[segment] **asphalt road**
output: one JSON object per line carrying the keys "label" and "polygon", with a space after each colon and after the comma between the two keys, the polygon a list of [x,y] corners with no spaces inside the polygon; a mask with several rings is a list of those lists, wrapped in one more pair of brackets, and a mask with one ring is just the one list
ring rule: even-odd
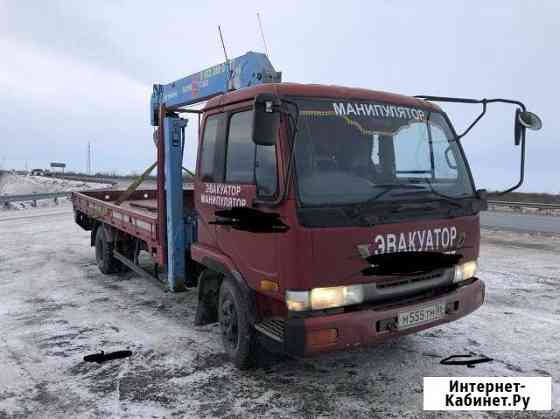
{"label": "asphalt road", "polygon": [[483,227],[499,228],[502,229],[524,231],[555,233],[560,233],[560,217],[525,214],[521,214],[501,212],[494,212],[488,211],[482,213],[480,222]]}

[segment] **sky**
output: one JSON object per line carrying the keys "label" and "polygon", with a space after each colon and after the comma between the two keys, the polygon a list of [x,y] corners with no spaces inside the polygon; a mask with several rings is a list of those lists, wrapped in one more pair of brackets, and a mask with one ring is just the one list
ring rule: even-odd
{"label": "sky", "polygon": [[[66,162],[67,170],[86,171],[88,141],[93,144],[95,172],[140,173],[156,159],[149,117],[149,100],[153,83],[167,83],[224,61],[216,26],[221,25],[229,58],[251,51],[265,52],[255,13],[260,12],[270,58],[276,69],[282,71],[284,81],[341,85],[413,95],[420,94],[481,98],[501,97],[520,100],[543,119],[543,130],[527,133],[527,164],[524,191],[560,193],[560,140],[560,118],[556,117],[559,66],[560,4],[557,0],[527,1],[351,1],[215,2],[173,1],[54,1],[0,0],[0,169],[47,167],[51,161]],[[519,174],[519,148],[513,145],[513,106],[491,105],[485,118],[462,141],[478,188],[501,190],[517,182]],[[476,105],[444,106],[459,133],[480,110]],[[196,158],[196,122],[192,120],[184,164],[191,169]]]}

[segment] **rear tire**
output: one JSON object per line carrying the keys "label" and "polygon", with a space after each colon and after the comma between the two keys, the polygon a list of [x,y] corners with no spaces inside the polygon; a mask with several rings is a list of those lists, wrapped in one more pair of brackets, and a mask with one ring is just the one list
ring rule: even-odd
{"label": "rear tire", "polygon": [[226,278],[222,283],[220,289],[218,313],[223,345],[226,352],[237,368],[242,370],[247,369],[255,365],[256,357],[257,345],[255,333],[253,328],[249,321],[249,312],[248,314],[249,303],[247,299],[234,283],[230,281]]}
{"label": "rear tire", "polygon": [[118,272],[120,263],[114,258],[113,253],[113,244],[107,241],[105,231],[102,225],[97,228],[95,239],[95,252],[97,264],[100,270],[104,274],[112,274]]}
{"label": "rear tire", "polygon": [[[115,250],[132,262],[134,263],[136,262],[137,254],[135,246],[136,245],[135,240],[137,239],[124,239],[124,240],[114,243],[113,248]],[[124,273],[132,271],[129,267],[121,262],[115,259],[115,266],[117,266],[119,272]]]}

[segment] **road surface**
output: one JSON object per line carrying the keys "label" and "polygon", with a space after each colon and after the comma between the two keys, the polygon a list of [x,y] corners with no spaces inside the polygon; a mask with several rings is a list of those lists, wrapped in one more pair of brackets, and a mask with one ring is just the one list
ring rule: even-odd
{"label": "road surface", "polygon": [[486,227],[514,230],[539,232],[560,233],[560,217],[554,216],[548,216],[528,214],[520,214],[504,212],[499,212],[487,211],[481,213],[481,226]]}
{"label": "road surface", "polygon": [[[478,311],[459,321],[376,346],[304,360],[282,359],[256,371],[240,372],[231,366],[223,352],[217,325],[193,327],[196,292],[165,293],[156,284],[131,274],[104,276],[97,269],[89,235],[73,223],[70,207],[46,210],[38,209],[0,214],[0,286],[0,418],[120,417],[125,418],[198,417],[275,417],[422,418],[422,378],[426,376],[553,376],[553,412],[527,413],[521,417],[549,418],[560,415],[560,373],[558,332],[560,321],[560,238],[515,232],[483,231],[479,276],[487,282],[487,301]],[[443,357],[470,352],[487,355],[495,361],[472,368],[439,365]],[[84,354],[129,349],[134,353],[131,357],[100,364],[82,362]],[[500,417],[496,413],[448,412],[428,417]]]}

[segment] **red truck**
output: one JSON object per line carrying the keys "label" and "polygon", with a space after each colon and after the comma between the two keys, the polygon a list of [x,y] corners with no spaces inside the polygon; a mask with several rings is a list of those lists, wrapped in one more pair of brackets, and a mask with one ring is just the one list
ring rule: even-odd
{"label": "red truck", "polygon": [[[236,60],[168,85],[155,85],[152,101],[152,122],[156,129],[158,184],[157,190],[117,191],[78,192],[72,195],[76,222],[90,233],[100,271],[107,274],[130,268],[147,275],[137,264],[140,250],[152,255],[158,279],[165,273],[170,288],[198,287],[197,325],[219,321],[225,350],[239,368],[249,368],[261,347],[299,356],[357,347],[416,332],[461,318],[477,309],[485,299],[485,283],[476,276],[480,239],[479,212],[487,207],[485,190],[476,190],[460,141],[480,117],[462,134],[457,134],[445,113],[432,102],[441,101],[482,104],[484,114],[487,104],[497,101],[516,104],[515,139],[521,146],[521,179],[512,189],[522,184],[526,128],[538,129],[541,121],[520,102],[499,99],[481,100],[435,97],[412,97],[370,90],[333,86],[281,83],[266,59],[262,72],[247,76],[254,82],[243,81],[243,71]],[[194,187],[183,187],[181,167],[185,141],[183,115],[189,112],[198,114],[200,129]],[[228,85],[216,89],[212,84],[225,73]],[[205,100],[202,111],[183,106]],[[234,78],[241,79],[241,86],[231,86]]]}

